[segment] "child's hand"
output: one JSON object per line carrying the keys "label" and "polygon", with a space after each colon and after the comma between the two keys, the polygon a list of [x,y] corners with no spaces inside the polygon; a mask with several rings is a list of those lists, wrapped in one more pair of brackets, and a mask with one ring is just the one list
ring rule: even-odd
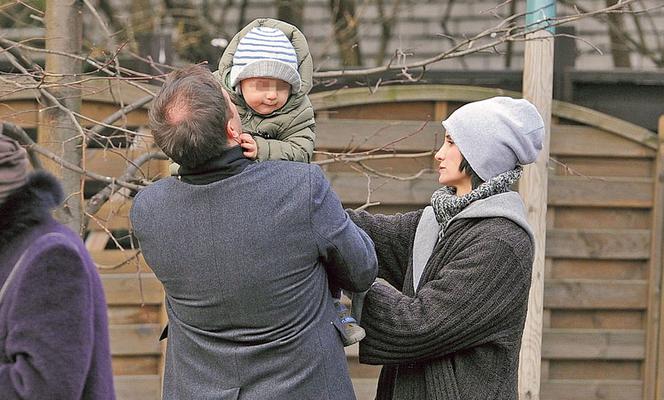
{"label": "child's hand", "polygon": [[257,155],[257,145],[254,139],[251,135],[246,133],[242,133],[239,137],[240,144],[243,150],[244,156],[250,159],[256,159]]}

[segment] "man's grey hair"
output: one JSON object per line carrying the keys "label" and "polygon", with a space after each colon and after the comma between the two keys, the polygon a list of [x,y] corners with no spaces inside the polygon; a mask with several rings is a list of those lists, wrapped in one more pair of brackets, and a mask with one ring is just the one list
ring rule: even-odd
{"label": "man's grey hair", "polygon": [[228,147],[227,143],[226,128],[231,112],[223,93],[221,85],[207,68],[199,65],[195,65],[176,70],[170,73],[153,102],[149,112],[149,125],[156,143],[168,157],[180,165],[190,168],[194,168],[219,155]]}

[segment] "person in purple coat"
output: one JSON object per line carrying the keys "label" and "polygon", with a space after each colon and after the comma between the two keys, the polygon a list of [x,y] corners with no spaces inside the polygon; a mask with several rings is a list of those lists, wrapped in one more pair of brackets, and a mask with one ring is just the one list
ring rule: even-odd
{"label": "person in purple coat", "polygon": [[0,134],[0,398],[4,400],[20,399],[51,400],[62,399],[71,400],[75,399],[106,400],[115,398],[113,387],[106,306],[102,285],[94,264],[79,237],[72,231],[52,218],[49,212],[63,200],[62,190],[55,178],[43,172],[29,173],[29,165],[25,150],[16,142]]}

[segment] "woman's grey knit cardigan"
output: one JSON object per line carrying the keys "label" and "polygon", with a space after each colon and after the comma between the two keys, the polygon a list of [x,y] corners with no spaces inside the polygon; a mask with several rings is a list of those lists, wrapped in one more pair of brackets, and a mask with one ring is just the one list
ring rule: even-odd
{"label": "woman's grey knit cardigan", "polygon": [[437,243],[422,275],[416,297],[413,289],[412,262],[414,236],[422,211],[388,216],[349,211],[351,218],[368,233],[375,243],[379,264],[379,275],[395,287],[376,283],[367,294],[361,320],[368,336],[360,343],[360,363],[384,364],[379,381],[377,399],[430,400],[517,399],[517,376],[521,338],[526,315],[533,257],[533,245],[527,232],[509,219],[497,217],[487,218],[459,219],[450,223],[442,240]]}

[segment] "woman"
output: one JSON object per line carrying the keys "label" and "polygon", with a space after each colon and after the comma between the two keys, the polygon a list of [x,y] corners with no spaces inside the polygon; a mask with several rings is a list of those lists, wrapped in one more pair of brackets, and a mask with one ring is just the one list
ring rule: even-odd
{"label": "woman", "polygon": [[28,162],[25,150],[14,141],[0,134],[0,399],[88,399],[101,400],[114,399],[107,320],[103,289],[95,267],[78,236],[50,216],[50,210],[62,201],[62,191],[55,178],[44,173],[28,174]]}
{"label": "woman", "polygon": [[445,142],[435,156],[439,166],[439,183],[444,186],[433,194],[430,205],[423,210],[390,216],[372,215],[366,212],[349,212],[353,220],[368,233],[375,243],[380,267],[378,276],[385,280],[376,282],[367,293],[361,317],[367,336],[360,344],[360,363],[383,364],[376,399],[464,399],[517,399],[517,376],[521,339],[526,315],[534,248],[533,236],[526,219],[521,198],[509,189],[521,174],[521,166],[535,161],[542,146],[545,125],[535,107],[526,100],[497,97],[468,104],[455,111],[443,124],[446,130]]}

